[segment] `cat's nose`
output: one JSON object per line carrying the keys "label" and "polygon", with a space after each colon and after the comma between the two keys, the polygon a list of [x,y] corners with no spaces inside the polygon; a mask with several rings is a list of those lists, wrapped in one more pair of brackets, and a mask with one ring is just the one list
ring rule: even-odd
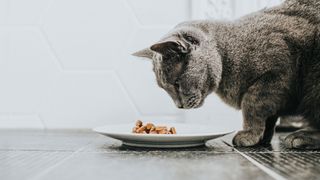
{"label": "cat's nose", "polygon": [[175,99],[174,102],[177,108],[182,109],[183,107],[182,103],[177,99]]}

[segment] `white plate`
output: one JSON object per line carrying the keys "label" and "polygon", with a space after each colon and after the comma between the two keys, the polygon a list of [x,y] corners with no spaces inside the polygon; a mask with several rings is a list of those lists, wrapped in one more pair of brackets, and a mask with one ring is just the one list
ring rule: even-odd
{"label": "white plate", "polygon": [[[122,141],[124,145],[140,147],[168,148],[190,147],[201,146],[205,144],[209,140],[221,137],[228,134],[232,133],[233,131],[229,129],[221,127],[215,127],[205,126],[193,124],[182,124],[176,123],[164,124],[165,126],[170,127],[175,127],[177,131],[177,134],[141,134],[135,134],[131,132],[134,125],[134,123],[130,124],[116,125],[111,125],[100,127],[94,128],[93,131],[112,138],[117,139]],[[156,125],[161,125],[160,123]]]}

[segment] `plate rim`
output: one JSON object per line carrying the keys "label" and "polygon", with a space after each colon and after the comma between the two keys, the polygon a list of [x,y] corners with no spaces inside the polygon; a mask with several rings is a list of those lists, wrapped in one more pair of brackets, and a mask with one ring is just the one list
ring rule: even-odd
{"label": "plate rim", "polygon": [[166,144],[168,143],[159,144],[141,143],[133,143],[126,141],[122,141],[122,144],[127,145],[125,146],[138,147],[157,148],[163,149],[170,148],[182,148],[195,147],[202,146],[206,144],[206,141],[201,141],[189,143],[179,144]]}
{"label": "plate rim", "polygon": [[[124,136],[122,135],[129,136],[135,136],[139,137],[140,136],[159,137],[188,137],[192,138],[192,137],[211,136],[222,135],[224,136],[235,132],[238,130],[226,130],[225,132],[221,132],[203,133],[185,134],[140,134],[129,132],[123,133],[107,132],[100,130],[103,128],[109,126],[129,126],[130,124],[126,123],[128,124],[123,124],[109,125],[101,126],[93,128],[92,127],[92,131],[104,135],[109,135]],[[205,125],[194,124],[188,123],[190,124],[180,123],[171,123],[173,126],[173,124],[186,125],[190,125],[203,126]]]}

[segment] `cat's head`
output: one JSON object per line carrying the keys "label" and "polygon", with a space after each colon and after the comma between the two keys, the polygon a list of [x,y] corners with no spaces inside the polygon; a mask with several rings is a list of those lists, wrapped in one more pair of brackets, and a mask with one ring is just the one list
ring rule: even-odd
{"label": "cat's head", "polygon": [[148,48],[144,49],[133,54],[136,56],[151,59],[153,63],[153,69],[156,75],[158,85],[166,91],[172,98],[178,108],[183,108],[187,109],[200,107],[203,103],[207,95],[217,88],[221,77],[221,59],[219,54],[216,49],[215,44],[208,36],[207,32],[203,31],[202,29],[190,26],[185,26],[178,26],[159,41]]}

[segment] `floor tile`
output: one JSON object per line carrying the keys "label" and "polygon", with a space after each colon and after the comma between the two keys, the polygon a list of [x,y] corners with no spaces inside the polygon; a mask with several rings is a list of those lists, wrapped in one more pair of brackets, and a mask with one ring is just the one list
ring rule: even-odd
{"label": "floor tile", "polygon": [[270,153],[244,153],[262,165],[268,168],[274,172],[286,178],[291,179],[295,179],[299,180],[304,179],[319,179],[320,167],[320,153],[293,153],[289,152],[285,153],[281,152],[274,152]]}
{"label": "floor tile", "polygon": [[72,154],[68,152],[38,151],[0,151],[0,179],[7,180],[15,180],[28,179],[32,179],[38,175],[38,174],[55,165],[71,155]]}
{"label": "floor tile", "polygon": [[140,153],[79,153],[51,171],[44,175],[41,179],[57,179],[61,180],[66,179],[93,179],[97,180],[102,179],[124,180],[129,179],[151,179],[155,180],[192,179],[202,179],[204,180],[211,179],[271,179],[272,178],[252,164],[240,155],[233,153],[216,153],[192,152],[152,152]]}
{"label": "floor tile", "polygon": [[85,131],[55,131],[21,130],[10,131],[6,130],[0,130],[0,150],[36,150],[59,151],[75,151],[85,146],[94,140],[95,134]]}

